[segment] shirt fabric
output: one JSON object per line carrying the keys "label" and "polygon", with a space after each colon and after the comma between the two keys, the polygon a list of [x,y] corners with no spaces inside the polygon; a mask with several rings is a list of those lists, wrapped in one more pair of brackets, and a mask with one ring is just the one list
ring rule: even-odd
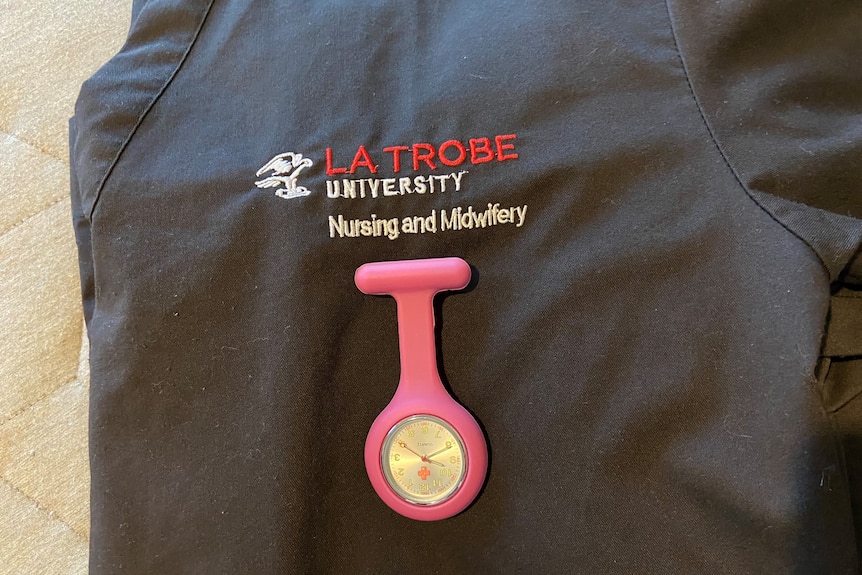
{"label": "shirt fabric", "polygon": [[[90,346],[91,573],[857,573],[858,522],[862,516],[862,257],[862,61],[862,6],[854,2],[506,1],[429,1],[139,0],[123,50],[84,84],[70,125],[73,209]],[[370,486],[363,463],[364,436],[395,390],[399,374],[395,305],[391,298],[363,296],[352,283],[354,270],[365,262],[459,255],[474,267],[469,289],[437,299],[438,362],[449,389],[479,420],[491,449],[487,482],[474,504],[456,517],[436,522],[414,522],[386,508]],[[291,168],[264,169],[279,155]]]}

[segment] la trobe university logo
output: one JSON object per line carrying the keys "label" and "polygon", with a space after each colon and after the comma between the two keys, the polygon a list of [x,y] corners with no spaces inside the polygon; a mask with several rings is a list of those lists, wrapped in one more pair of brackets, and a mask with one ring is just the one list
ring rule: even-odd
{"label": "la trobe university logo", "polygon": [[313,165],[313,161],[298,153],[287,152],[276,155],[256,172],[256,176],[260,177],[268,173],[271,175],[255,182],[256,187],[264,189],[276,187],[275,196],[285,199],[307,196],[311,193],[309,189],[299,185],[297,179],[303,170]]}

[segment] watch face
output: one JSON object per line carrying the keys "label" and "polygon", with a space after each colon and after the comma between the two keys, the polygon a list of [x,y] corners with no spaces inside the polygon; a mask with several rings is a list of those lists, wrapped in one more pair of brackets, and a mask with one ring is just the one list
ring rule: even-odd
{"label": "watch face", "polygon": [[438,504],[452,496],[458,489],[466,473],[466,455],[461,438],[449,424],[439,418],[428,415],[417,415],[403,419],[394,426],[386,436],[381,453],[381,462],[385,477],[390,487],[401,497],[411,503],[422,505]]}

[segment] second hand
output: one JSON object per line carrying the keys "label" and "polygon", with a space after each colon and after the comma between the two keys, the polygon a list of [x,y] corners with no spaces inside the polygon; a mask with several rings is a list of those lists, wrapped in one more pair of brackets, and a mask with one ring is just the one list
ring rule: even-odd
{"label": "second hand", "polygon": [[397,442],[399,446],[400,447],[409,451],[420,458],[423,462],[427,462],[427,458],[425,456],[421,455],[413,450],[407,446],[405,442],[401,440],[397,440],[399,441]]}

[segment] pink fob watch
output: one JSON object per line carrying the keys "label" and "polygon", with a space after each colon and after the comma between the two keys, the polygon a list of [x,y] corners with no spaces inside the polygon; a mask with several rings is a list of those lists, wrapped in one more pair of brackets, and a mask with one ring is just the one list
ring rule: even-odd
{"label": "pink fob watch", "polygon": [[471,268],[460,258],[431,259],[368,263],[357,269],[355,279],[356,286],[365,294],[393,296],[397,303],[401,372],[399,384],[393,398],[372,424],[365,443],[365,463],[372,486],[383,501],[398,513],[412,519],[430,521],[448,518],[464,510],[478,495],[487,473],[488,453],[484,435],[475,419],[444,388],[437,369],[434,326],[433,298],[439,291],[464,289],[471,279]]}

